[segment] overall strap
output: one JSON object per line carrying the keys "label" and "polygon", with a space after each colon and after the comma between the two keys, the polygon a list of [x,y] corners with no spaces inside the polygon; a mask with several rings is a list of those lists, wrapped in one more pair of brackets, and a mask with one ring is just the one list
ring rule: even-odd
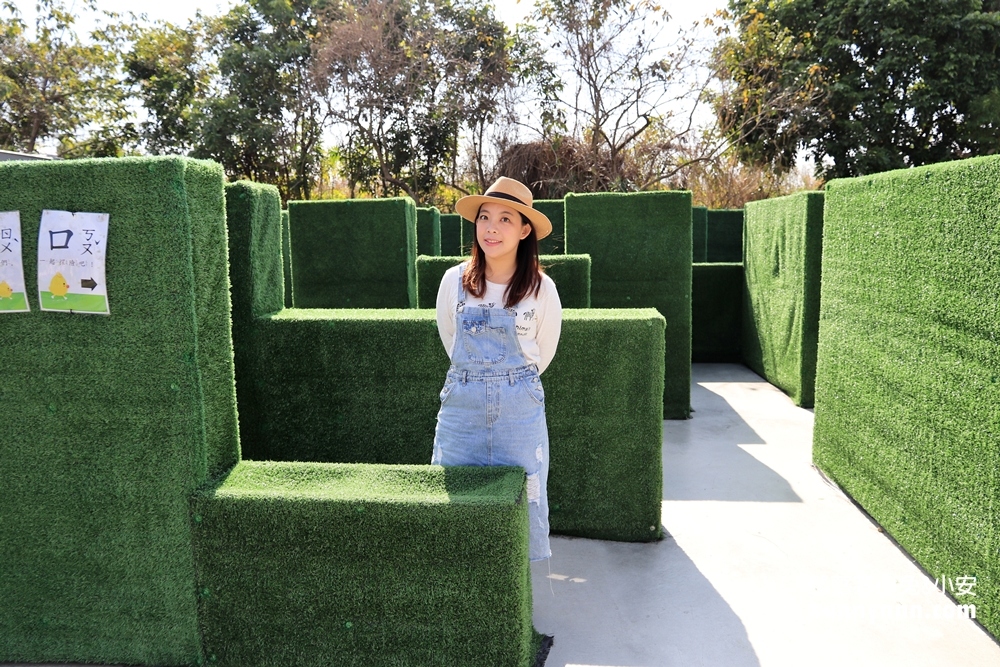
{"label": "overall strap", "polygon": [[464,288],[464,284],[463,280],[464,272],[468,265],[468,262],[462,262],[460,265],[460,270],[458,276],[458,302],[462,303],[467,301],[467,296]]}

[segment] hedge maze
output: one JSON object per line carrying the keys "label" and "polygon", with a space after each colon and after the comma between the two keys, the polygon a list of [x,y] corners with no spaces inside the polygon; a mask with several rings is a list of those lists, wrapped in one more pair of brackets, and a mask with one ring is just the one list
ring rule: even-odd
{"label": "hedge maze", "polygon": [[[276,188],[243,182],[225,184],[220,166],[182,157],[0,164],[0,211],[20,211],[30,312],[0,314],[0,341],[7,353],[0,391],[4,406],[0,516],[0,662],[80,662],[151,665],[533,665],[539,638],[532,628],[524,472],[509,468],[440,468],[429,462],[441,383],[449,363],[437,334],[433,304],[441,274],[460,260],[473,226],[405,199],[291,203],[283,213]],[[929,573],[977,578],[978,618],[994,636],[1000,631],[1000,519],[990,499],[999,498],[1000,347],[999,159],[989,158],[830,183],[826,191],[751,204],[744,213],[692,208],[689,192],[573,195],[543,205],[558,231],[543,258],[566,306],[559,351],[544,377],[551,446],[549,497],[553,533],[638,542],[660,539],[662,419],[689,416],[690,361],[743,361],[807,406],[815,386],[815,459],[818,466],[860,502]],[[41,312],[33,263],[42,209],[109,213],[108,316]]]}
{"label": "hedge maze", "polygon": [[746,212],[745,252],[747,257],[745,287],[743,296],[742,353],[746,364],[757,373],[787,393],[797,405],[811,408],[813,404],[819,316],[824,194],[820,192],[801,192],[784,197],[747,203]]}
{"label": "hedge maze", "polygon": [[960,604],[976,603],[978,620],[996,637],[1000,632],[1000,517],[995,504],[1000,495],[1000,450],[997,446],[1000,417],[1000,246],[997,193],[1000,182],[1000,159],[989,157],[828,183],[826,192],[814,444],[815,463],[849,493],[934,577],[976,577],[975,597],[955,598]]}

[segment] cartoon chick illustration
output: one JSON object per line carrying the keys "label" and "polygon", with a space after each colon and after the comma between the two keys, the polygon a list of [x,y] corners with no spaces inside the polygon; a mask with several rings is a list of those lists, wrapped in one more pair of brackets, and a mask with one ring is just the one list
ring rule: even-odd
{"label": "cartoon chick illustration", "polygon": [[69,286],[61,272],[57,272],[52,278],[50,283],[49,290],[53,297],[65,297],[69,289]]}
{"label": "cartoon chick illustration", "polygon": [[11,286],[5,281],[0,281],[0,298],[6,299],[12,297],[13,292]]}

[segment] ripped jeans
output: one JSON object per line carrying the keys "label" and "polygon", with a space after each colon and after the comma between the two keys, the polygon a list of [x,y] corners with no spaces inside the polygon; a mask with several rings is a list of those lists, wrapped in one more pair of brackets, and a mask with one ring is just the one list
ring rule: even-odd
{"label": "ripped jeans", "polygon": [[544,391],[535,365],[529,365],[507,370],[481,370],[465,371],[451,367],[441,394],[441,407],[437,419],[432,464],[446,465],[492,466],[501,465],[522,467],[527,473],[527,495],[530,532],[528,557],[533,561],[550,558],[547,488],[549,461],[549,446],[544,406]]}

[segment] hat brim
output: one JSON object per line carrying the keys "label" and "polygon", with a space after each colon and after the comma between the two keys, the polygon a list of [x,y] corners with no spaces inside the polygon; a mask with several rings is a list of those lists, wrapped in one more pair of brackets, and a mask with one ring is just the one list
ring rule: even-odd
{"label": "hat brim", "polygon": [[508,206],[522,214],[532,226],[539,241],[552,233],[552,225],[548,217],[536,209],[520,203],[503,198],[484,195],[470,195],[460,199],[455,205],[455,211],[465,219],[474,223],[478,214],[481,205],[485,203],[498,203]]}

